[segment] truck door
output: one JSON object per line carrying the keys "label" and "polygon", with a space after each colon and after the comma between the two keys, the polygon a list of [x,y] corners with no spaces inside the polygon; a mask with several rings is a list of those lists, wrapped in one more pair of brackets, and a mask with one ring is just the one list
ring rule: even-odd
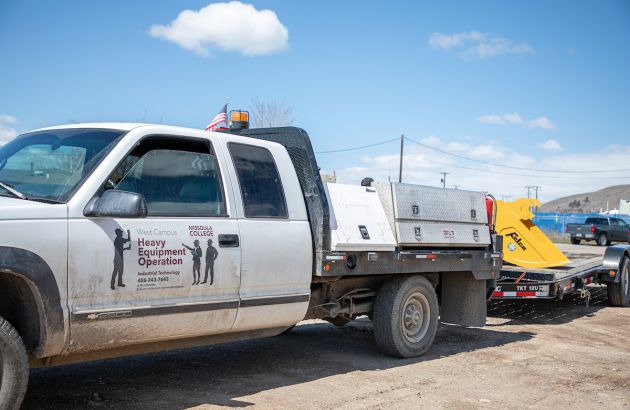
{"label": "truck door", "polygon": [[231,180],[238,181],[235,196],[240,197],[239,229],[241,234],[242,254],[240,305],[234,331],[242,331],[262,328],[287,327],[303,319],[308,307],[312,272],[312,249],[310,227],[300,186],[291,161],[285,149],[279,145],[264,143],[260,147],[252,144],[229,142],[228,149],[235,175]]}
{"label": "truck door", "polygon": [[71,351],[106,348],[133,343],[197,336],[230,331],[236,317],[240,279],[240,249],[238,242],[238,220],[229,214],[219,160],[209,140],[179,137],[151,136],[142,139],[110,175],[101,189],[115,189],[140,193],[146,198],[148,217],[135,219],[93,218],[71,218],[69,222],[69,302],[71,314]]}

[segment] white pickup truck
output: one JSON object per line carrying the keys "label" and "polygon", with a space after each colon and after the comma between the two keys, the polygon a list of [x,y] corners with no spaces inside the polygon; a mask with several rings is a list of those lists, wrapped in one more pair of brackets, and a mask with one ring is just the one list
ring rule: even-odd
{"label": "white pickup truck", "polygon": [[385,353],[400,357],[415,357],[425,352],[433,342],[440,312],[442,321],[477,326],[485,325],[486,302],[501,266],[501,238],[492,232],[482,193],[426,188],[404,184],[382,184],[378,187],[323,184],[307,133],[298,128],[243,129],[219,133],[159,125],[100,123],[52,127],[23,134],[0,148],[0,408],[19,408],[27,385],[29,368],[281,334],[305,318],[321,318],[340,326],[362,314],[372,317],[376,342]]}

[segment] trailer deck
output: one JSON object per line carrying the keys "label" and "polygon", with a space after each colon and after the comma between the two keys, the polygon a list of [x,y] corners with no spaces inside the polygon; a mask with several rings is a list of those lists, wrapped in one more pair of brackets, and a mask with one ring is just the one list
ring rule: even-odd
{"label": "trailer deck", "polygon": [[562,299],[564,295],[577,291],[583,292],[583,296],[588,298],[588,292],[585,286],[599,281],[599,275],[604,274],[603,257],[606,248],[590,246],[581,246],[560,244],[559,247],[571,262],[561,267],[540,269],[523,268],[511,265],[504,264],[501,270],[496,289],[493,293],[492,299]]}

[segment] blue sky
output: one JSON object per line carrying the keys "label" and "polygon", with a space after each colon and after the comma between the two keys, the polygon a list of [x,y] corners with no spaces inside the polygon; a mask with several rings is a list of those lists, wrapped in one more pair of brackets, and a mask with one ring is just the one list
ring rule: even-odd
{"label": "blue sky", "polygon": [[[229,96],[233,107],[247,109],[253,97],[281,101],[293,108],[294,124],[309,131],[316,151],[361,146],[404,135],[429,146],[487,163],[471,161],[406,142],[404,180],[439,186],[441,170],[450,172],[446,184],[517,197],[525,195],[524,185],[541,185],[543,199],[630,182],[630,171],[581,174],[551,171],[630,169],[630,3],[625,1],[435,2],[344,2],[252,1],[247,18],[238,13],[245,8],[200,10],[213,3],[208,1],[0,1],[0,139],[41,126],[77,121],[134,121],[162,123],[203,128]],[[334,169],[342,182],[355,183],[367,175],[380,179],[398,176],[398,143],[394,142],[367,149],[318,156],[321,167],[330,173]],[[176,20],[182,10],[190,10],[202,29]],[[493,166],[488,163],[543,171],[529,171]],[[260,10],[271,10],[276,16],[261,18]]]}

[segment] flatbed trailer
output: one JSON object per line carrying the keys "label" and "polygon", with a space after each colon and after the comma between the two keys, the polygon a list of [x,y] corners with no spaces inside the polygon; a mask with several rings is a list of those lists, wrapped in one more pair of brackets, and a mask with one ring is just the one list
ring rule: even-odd
{"label": "flatbed trailer", "polygon": [[630,245],[615,245],[607,248],[603,255],[595,250],[566,253],[571,262],[563,267],[541,269],[523,268],[517,266],[504,264],[500,272],[496,287],[490,299],[497,300],[563,299],[567,295],[578,291],[588,304],[590,296],[587,286],[593,284],[607,284],[610,302],[616,306],[628,306],[630,299],[629,279],[630,251]]}

